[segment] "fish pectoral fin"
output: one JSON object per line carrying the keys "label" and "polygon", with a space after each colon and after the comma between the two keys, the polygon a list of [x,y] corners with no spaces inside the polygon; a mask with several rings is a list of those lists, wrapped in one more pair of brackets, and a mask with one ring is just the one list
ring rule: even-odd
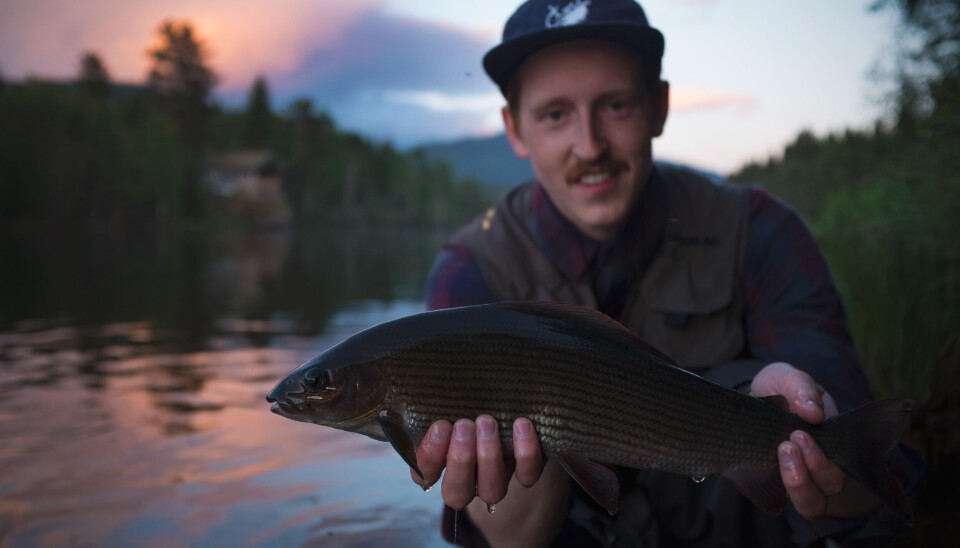
{"label": "fish pectoral fin", "polygon": [[781,477],[779,468],[775,466],[763,470],[747,472],[733,472],[724,475],[734,483],[738,490],[754,504],[769,514],[774,515],[780,515],[786,506],[788,496]]}
{"label": "fish pectoral fin", "polygon": [[612,515],[618,512],[619,489],[620,485],[615,473],[610,467],[592,461],[580,455],[573,453],[559,453],[552,456],[563,468],[592,498]]}
{"label": "fish pectoral fin", "polygon": [[385,437],[397,452],[403,459],[417,474],[422,479],[424,479],[422,472],[418,468],[416,456],[416,449],[415,444],[404,426],[402,418],[398,415],[393,413],[383,412],[377,417]]}

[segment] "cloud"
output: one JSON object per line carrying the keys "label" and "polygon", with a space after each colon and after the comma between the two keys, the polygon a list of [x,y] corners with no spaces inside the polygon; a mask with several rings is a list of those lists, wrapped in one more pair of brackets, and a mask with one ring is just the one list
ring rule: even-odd
{"label": "cloud", "polygon": [[[388,91],[384,96],[384,101],[389,104],[418,107],[421,120],[428,118],[437,120],[437,134],[446,134],[451,138],[461,137],[466,134],[474,136],[495,134],[503,130],[500,112],[505,102],[499,91],[475,94],[451,94],[439,91]],[[449,115],[454,115],[465,126],[461,128],[450,123]],[[451,129],[458,133],[451,133]]]}
{"label": "cloud", "polygon": [[500,94],[495,92],[479,94],[454,95],[436,91],[388,91],[384,97],[387,102],[416,105],[437,112],[453,112],[457,111],[472,112],[485,112],[498,109],[503,105],[504,101]]}
{"label": "cloud", "polygon": [[752,108],[755,102],[754,98],[747,95],[716,92],[698,89],[672,87],[670,93],[670,110],[673,112],[724,108],[729,107],[738,107],[744,110]]}
{"label": "cloud", "polygon": [[[402,146],[430,140],[485,134],[501,130],[499,109],[504,101],[483,72],[480,58],[498,39],[495,34],[461,26],[456,22],[399,14],[390,0],[280,0],[270,3],[254,0],[146,0],[132,3],[119,0],[43,0],[0,2],[0,70],[7,79],[32,76],[70,78],[76,74],[81,53],[91,50],[99,53],[115,81],[143,82],[150,64],[146,53],[162,20],[190,21],[208,49],[210,63],[219,77],[216,95],[230,106],[241,106],[255,76],[266,75],[275,106],[282,109],[294,99],[305,97],[333,115],[339,126],[379,139],[389,139]],[[675,87],[671,96],[673,112],[703,109],[750,108],[754,100],[747,96]]]}
{"label": "cloud", "polygon": [[378,10],[370,10],[340,29],[338,40],[331,40],[305,53],[296,68],[270,79],[271,90],[279,105],[283,105],[298,97],[310,97],[318,107],[331,112],[339,126],[379,139],[389,139],[402,146],[424,141],[489,133],[499,127],[499,108],[503,102],[496,88],[483,73],[480,59],[491,44],[491,38],[451,25],[388,15]]}
{"label": "cloud", "polygon": [[153,42],[156,29],[164,19],[185,20],[193,23],[198,34],[207,44],[211,62],[225,88],[247,84],[258,74],[290,70],[296,66],[304,52],[342,39],[340,31],[358,17],[381,6],[385,0],[287,0],[275,2],[256,0],[175,0],[127,2],[120,0],[33,0],[0,3],[0,65],[6,77],[43,76],[70,77],[76,74],[80,53],[90,50],[98,52],[115,80],[142,81],[148,69],[146,50]]}
{"label": "cloud", "polygon": [[[266,75],[276,107],[284,108],[291,99],[306,97],[334,115],[340,125],[376,137],[411,141],[456,132],[471,134],[488,131],[497,111],[495,89],[487,80],[479,63],[483,54],[496,40],[495,36],[449,23],[387,14],[388,0],[280,0],[270,3],[254,0],[148,0],[127,3],[120,0],[33,0],[29,2],[0,2],[0,70],[5,78],[19,79],[30,76],[66,79],[76,76],[82,52],[98,52],[114,81],[143,83],[150,65],[146,50],[153,44],[157,28],[163,20],[190,21],[207,49],[209,62],[219,77],[216,95],[230,106],[241,105],[256,75]],[[476,102],[492,105],[485,114]]]}
{"label": "cloud", "polygon": [[439,24],[388,16],[376,11],[371,11],[358,18],[350,25],[342,29],[338,40],[323,45],[306,54],[299,66],[280,78],[279,86],[302,89],[336,99],[369,90],[442,90],[453,93],[485,92],[494,89],[482,72],[480,61],[489,44],[464,30]]}

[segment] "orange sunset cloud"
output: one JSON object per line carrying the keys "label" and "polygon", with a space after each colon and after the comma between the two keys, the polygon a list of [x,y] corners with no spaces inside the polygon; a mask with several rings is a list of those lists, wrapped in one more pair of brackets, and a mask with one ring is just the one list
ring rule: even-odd
{"label": "orange sunset cloud", "polygon": [[220,78],[221,86],[228,88],[246,87],[257,74],[291,70],[306,52],[340,39],[340,29],[383,4],[383,0],[363,0],[337,1],[291,0],[281,4],[261,2],[257,0],[207,0],[203,2],[172,0],[162,2],[119,2],[115,0],[89,0],[82,2],[55,0],[36,0],[0,6],[0,52],[0,69],[6,77],[69,77],[75,74],[80,56],[85,51],[97,51],[115,80],[133,82],[143,80],[148,69],[147,49],[153,42],[156,29],[163,20],[189,21],[206,44],[210,62]]}
{"label": "orange sunset cloud", "polygon": [[672,111],[680,111],[728,107],[750,108],[754,103],[754,99],[748,95],[731,94],[715,92],[698,89],[672,87],[670,94],[670,107]]}

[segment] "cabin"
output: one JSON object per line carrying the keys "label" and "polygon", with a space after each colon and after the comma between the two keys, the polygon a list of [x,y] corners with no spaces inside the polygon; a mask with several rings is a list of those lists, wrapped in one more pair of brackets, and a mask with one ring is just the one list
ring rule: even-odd
{"label": "cabin", "polygon": [[204,181],[209,192],[219,199],[231,214],[247,218],[258,225],[287,225],[290,221],[291,209],[283,187],[280,162],[274,153],[268,150],[236,150],[209,156],[205,164]]}

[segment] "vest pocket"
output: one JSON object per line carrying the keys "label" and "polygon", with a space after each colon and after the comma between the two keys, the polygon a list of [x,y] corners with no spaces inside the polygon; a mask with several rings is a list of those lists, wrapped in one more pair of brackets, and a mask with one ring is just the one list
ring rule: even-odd
{"label": "vest pocket", "polygon": [[741,316],[743,307],[735,297],[734,266],[732,261],[703,252],[692,254],[671,254],[656,261],[646,275],[641,286],[642,298],[646,304],[642,337],[685,367],[703,367],[732,359],[740,354],[744,344],[744,336]]}
{"label": "vest pocket", "polygon": [[731,300],[726,305],[715,311],[704,313],[700,310],[693,311],[673,309],[667,310],[651,308],[647,310],[644,323],[643,338],[672,358],[682,367],[701,367],[713,365],[736,358],[742,351],[745,339],[739,313]]}

